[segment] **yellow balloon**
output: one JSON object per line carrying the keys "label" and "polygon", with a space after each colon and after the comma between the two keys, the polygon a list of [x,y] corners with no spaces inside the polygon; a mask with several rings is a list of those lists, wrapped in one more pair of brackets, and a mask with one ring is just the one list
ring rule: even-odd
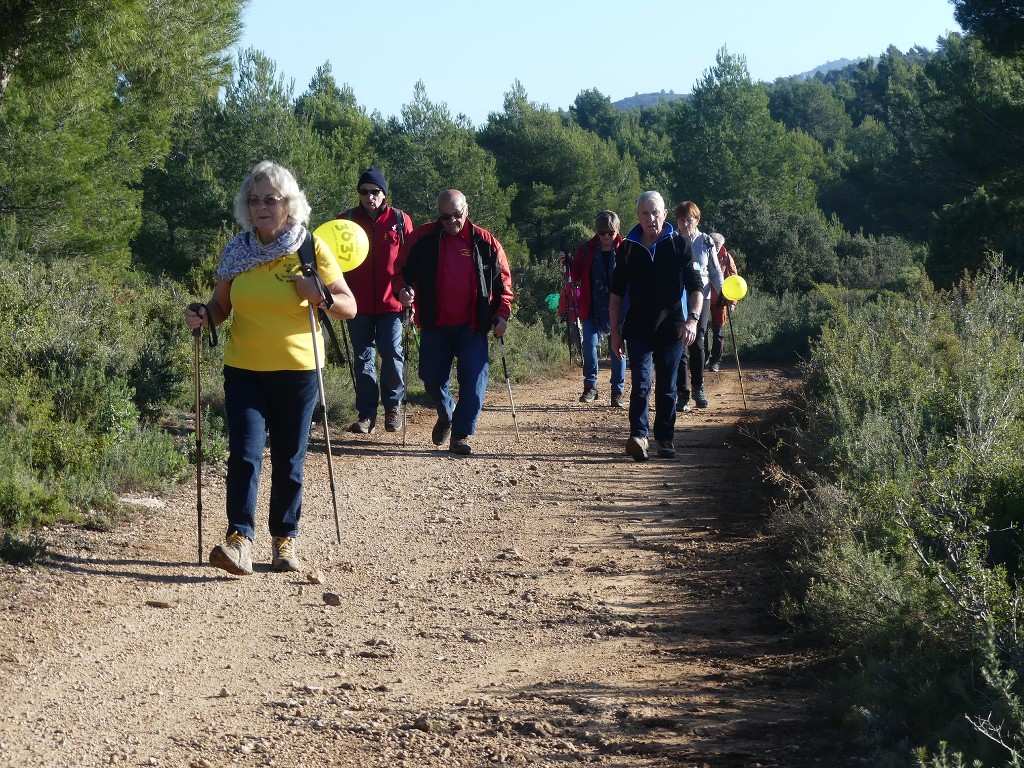
{"label": "yellow balloon", "polygon": [[745,279],[737,275],[731,275],[723,280],[722,295],[730,301],[738,301],[746,295],[747,291],[747,285]]}
{"label": "yellow balloon", "polygon": [[319,226],[313,234],[321,238],[328,246],[337,260],[343,272],[352,270],[364,261],[368,253],[369,247],[368,237],[362,227],[353,221],[345,219],[334,219]]}

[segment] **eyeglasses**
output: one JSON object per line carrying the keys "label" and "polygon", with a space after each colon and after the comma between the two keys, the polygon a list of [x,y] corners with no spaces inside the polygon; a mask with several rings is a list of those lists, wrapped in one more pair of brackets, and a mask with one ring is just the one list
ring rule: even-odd
{"label": "eyeglasses", "polygon": [[375,196],[381,194],[382,190],[383,189],[377,188],[373,189],[359,189],[358,191],[359,195],[364,196]]}
{"label": "eyeglasses", "polygon": [[268,195],[262,198],[251,196],[247,198],[247,202],[250,207],[258,207],[261,203],[268,208],[274,208],[286,198],[276,196]]}
{"label": "eyeglasses", "polygon": [[465,210],[452,213],[440,213],[439,216],[440,220],[445,222],[462,219],[466,215],[466,211]]}
{"label": "eyeglasses", "polygon": [[603,237],[612,236],[616,235],[618,233],[615,231],[611,230],[609,231],[601,231],[600,230],[599,235]]}

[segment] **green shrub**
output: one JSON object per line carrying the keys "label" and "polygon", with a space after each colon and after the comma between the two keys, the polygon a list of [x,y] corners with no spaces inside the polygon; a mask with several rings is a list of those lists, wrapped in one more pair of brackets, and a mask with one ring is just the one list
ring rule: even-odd
{"label": "green shrub", "polygon": [[832,289],[819,293],[828,316],[805,364],[804,405],[794,436],[798,452],[794,478],[801,496],[774,516],[775,531],[786,535],[796,559],[793,599],[787,601],[788,616],[832,640],[852,670],[844,692],[850,704],[877,714],[877,748],[888,764],[909,764],[913,745],[920,765],[935,755],[934,765],[1012,760],[1024,751],[1024,707],[1020,706],[1024,652],[1018,629],[1024,620],[1018,577],[1024,567],[1024,393],[1024,290],[997,271],[989,271],[941,296],[923,290],[910,297]]}
{"label": "green shrub", "polygon": [[[116,512],[118,493],[142,487],[159,488],[180,477],[185,456],[156,425],[162,414],[186,398],[191,338],[184,329],[180,311],[184,303],[180,289],[171,283],[149,283],[132,273],[80,261],[55,261],[46,265],[15,251],[0,259],[0,410],[6,423],[0,461],[5,481],[0,492],[0,518],[5,526],[22,527],[60,521],[76,523]],[[38,296],[75,296],[75,312],[54,312],[51,303],[38,301]]]}
{"label": "green shrub", "polygon": [[[543,378],[551,372],[554,368],[567,361],[567,352],[564,339],[557,334],[562,330],[557,326],[549,331],[541,320],[536,320],[531,325],[513,321],[505,335],[504,349],[509,376],[513,383],[520,381],[535,381]],[[504,383],[504,372],[502,367],[500,342],[492,338],[490,345],[490,381]]]}
{"label": "green shrub", "polygon": [[0,470],[12,473],[0,481],[0,527],[9,528],[15,530],[52,523],[65,518],[69,510],[69,505],[64,497],[46,486],[32,475],[25,472],[23,467],[14,464],[5,458],[0,463]]}
{"label": "green shrub", "polygon": [[[99,470],[109,487],[117,489],[119,493],[127,491],[154,491],[163,490],[178,482],[185,476],[189,460],[175,444],[172,436],[161,430],[142,427],[137,427],[106,447]],[[215,431],[214,439],[208,440],[204,434],[204,458],[218,458],[218,444]]]}

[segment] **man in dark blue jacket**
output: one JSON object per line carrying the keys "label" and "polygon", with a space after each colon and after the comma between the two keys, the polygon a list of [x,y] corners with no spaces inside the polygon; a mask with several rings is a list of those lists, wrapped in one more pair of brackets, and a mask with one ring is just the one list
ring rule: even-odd
{"label": "man in dark blue jacket", "polygon": [[[648,412],[653,373],[655,415],[653,429],[659,458],[674,458],[674,428],[676,416],[676,376],[682,351],[695,341],[704,298],[699,273],[693,270],[693,251],[689,239],[680,235],[666,221],[667,211],[662,195],[654,190],[640,194],[637,204],[638,225],[626,236],[620,248],[610,288],[611,343],[613,354],[621,357],[627,350],[632,382],[629,410],[630,434],[625,447],[626,453],[638,461],[648,460],[649,425]],[[685,289],[689,307],[684,311],[682,298]],[[624,303],[629,308],[621,319]]]}

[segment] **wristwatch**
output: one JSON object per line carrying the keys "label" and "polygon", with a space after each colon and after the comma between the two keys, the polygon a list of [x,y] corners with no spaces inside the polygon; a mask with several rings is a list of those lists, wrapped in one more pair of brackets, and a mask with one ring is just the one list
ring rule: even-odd
{"label": "wristwatch", "polygon": [[695,312],[690,312],[688,316],[688,320],[691,320],[699,323],[700,318],[700,314]]}

